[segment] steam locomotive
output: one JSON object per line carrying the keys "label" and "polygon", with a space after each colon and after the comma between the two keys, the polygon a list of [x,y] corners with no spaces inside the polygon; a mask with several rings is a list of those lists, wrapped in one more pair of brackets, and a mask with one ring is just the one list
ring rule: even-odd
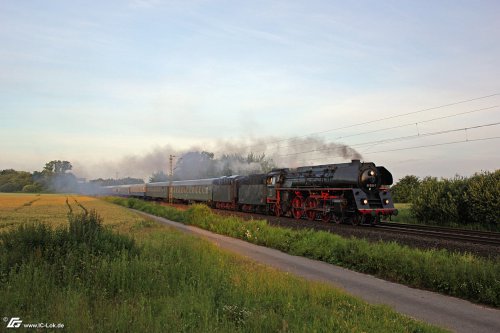
{"label": "steam locomotive", "polygon": [[296,219],[320,220],[327,222],[361,224],[377,224],[381,218],[397,214],[388,187],[393,181],[391,173],[384,167],[358,160],[353,160],[349,163],[332,164],[292,168],[273,169],[270,173],[242,176],[234,176],[206,179],[152,183],[136,185],[107,186],[103,189],[105,194],[156,200],[172,200],[176,202],[193,203],[204,203],[214,208],[271,214],[278,216],[290,216]]}

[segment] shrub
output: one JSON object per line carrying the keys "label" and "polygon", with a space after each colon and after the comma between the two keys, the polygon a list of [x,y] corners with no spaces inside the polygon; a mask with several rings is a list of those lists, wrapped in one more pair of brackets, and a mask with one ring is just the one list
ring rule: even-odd
{"label": "shrub", "polygon": [[30,184],[26,185],[22,188],[22,192],[27,193],[38,193],[42,191],[42,187],[37,183],[33,184]]}
{"label": "shrub", "polygon": [[457,176],[451,179],[444,179],[439,180],[433,177],[426,177],[420,184],[415,194],[412,198],[412,213],[418,219],[424,222],[428,222],[443,225],[449,225],[458,224],[462,225],[471,224],[477,224],[491,230],[498,230],[499,225],[498,216],[500,216],[500,169],[492,173],[485,172],[466,178]]}
{"label": "shrub", "polygon": [[22,186],[19,186],[21,185],[9,182],[1,185],[0,186],[0,192],[16,192],[20,190],[21,190]]}
{"label": "shrub", "polygon": [[413,175],[407,175],[399,180],[396,184],[391,187],[391,192],[394,202],[401,203],[407,203],[411,201],[418,188],[420,184],[420,181],[418,177]]}
{"label": "shrub", "polygon": [[12,267],[20,267],[23,263],[33,259],[46,261],[50,264],[57,264],[55,270],[68,264],[67,260],[72,260],[81,255],[114,257],[124,253],[131,257],[139,253],[139,249],[135,244],[134,240],[126,236],[112,233],[110,230],[103,228],[101,219],[94,209],[88,213],[74,214],[68,214],[69,228],[61,228],[54,230],[43,224],[35,223],[24,224],[9,232],[0,234],[0,256],[5,269]]}
{"label": "shrub", "polygon": [[466,202],[468,210],[468,217],[471,222],[481,224],[487,227],[492,227],[497,230],[500,226],[499,216],[500,218],[500,170],[496,170],[495,172],[484,172],[476,174],[469,179],[467,192],[466,193]]}
{"label": "shrub", "polygon": [[463,201],[462,198],[464,191],[462,187],[463,180],[458,178],[451,180],[445,179],[439,180],[434,177],[426,177],[421,183],[417,193],[413,198],[413,212],[418,219],[427,222],[431,221],[442,224],[448,223],[451,221],[458,221],[459,217],[459,204]]}

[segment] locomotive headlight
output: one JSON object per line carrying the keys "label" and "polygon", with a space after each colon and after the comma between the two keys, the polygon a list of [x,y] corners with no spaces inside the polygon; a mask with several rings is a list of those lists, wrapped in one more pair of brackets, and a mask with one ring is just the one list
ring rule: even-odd
{"label": "locomotive headlight", "polygon": [[362,199],[361,202],[363,205],[367,205],[368,204],[368,200],[366,199]]}
{"label": "locomotive headlight", "polygon": [[372,169],[369,173],[370,176],[374,176],[375,174],[375,173]]}
{"label": "locomotive headlight", "polygon": [[384,202],[385,205],[388,205],[389,203],[389,199],[385,199]]}

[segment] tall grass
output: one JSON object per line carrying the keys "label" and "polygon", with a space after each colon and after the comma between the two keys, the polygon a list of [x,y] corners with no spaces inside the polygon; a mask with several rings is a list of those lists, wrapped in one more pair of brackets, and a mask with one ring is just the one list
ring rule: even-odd
{"label": "tall grass", "polygon": [[[68,228],[51,229],[41,224],[26,225],[0,235],[0,311],[4,316],[19,317],[25,322],[61,322],[71,332],[268,332],[272,331],[289,332],[303,331],[320,332],[362,331],[367,332],[436,332],[441,331],[398,314],[384,306],[373,306],[324,285],[310,283],[242,259],[221,251],[207,242],[164,228],[148,234],[140,246],[128,236],[114,234],[102,226],[101,220],[95,212],[70,216]],[[153,228],[149,223],[137,223],[134,230],[139,233],[144,229]]]}
{"label": "tall grass", "polygon": [[208,207],[201,205],[195,205],[184,211],[134,199],[110,198],[112,202],[174,220],[195,225],[208,230],[274,248],[289,253],[323,261],[377,276],[414,287],[428,289],[477,302],[500,307],[500,263],[498,255],[490,260],[476,257],[470,254],[451,253],[445,250],[427,250],[415,249],[392,242],[388,243],[383,242],[373,243],[356,238],[347,239],[326,232],[307,230],[294,230],[269,226],[265,221],[244,221],[236,217],[222,217],[212,213]]}

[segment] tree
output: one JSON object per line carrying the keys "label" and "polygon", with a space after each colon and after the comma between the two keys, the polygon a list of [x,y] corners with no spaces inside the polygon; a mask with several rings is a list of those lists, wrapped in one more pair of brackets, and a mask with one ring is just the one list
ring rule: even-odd
{"label": "tree", "polygon": [[391,191],[393,198],[394,202],[406,203],[411,202],[412,198],[418,189],[421,182],[417,176],[411,175],[407,175],[399,180],[396,184],[391,187]]}
{"label": "tree", "polygon": [[0,171],[0,192],[18,192],[22,190],[25,186],[33,183],[32,174],[28,172],[22,171],[18,171],[10,169]]}
{"label": "tree", "polygon": [[158,171],[151,174],[153,175],[149,177],[149,181],[150,183],[157,182],[163,182],[168,181],[168,178],[166,174],[162,171]]}
{"label": "tree", "polygon": [[72,173],[66,172],[72,169],[72,164],[68,161],[54,160],[45,164],[44,169],[40,172],[34,172],[33,177],[34,181],[42,188],[46,189],[50,191],[59,192],[79,192],[79,186],[76,177]]}
{"label": "tree", "polygon": [[44,170],[48,173],[63,174],[72,169],[72,164],[68,161],[54,160],[45,164]]}

